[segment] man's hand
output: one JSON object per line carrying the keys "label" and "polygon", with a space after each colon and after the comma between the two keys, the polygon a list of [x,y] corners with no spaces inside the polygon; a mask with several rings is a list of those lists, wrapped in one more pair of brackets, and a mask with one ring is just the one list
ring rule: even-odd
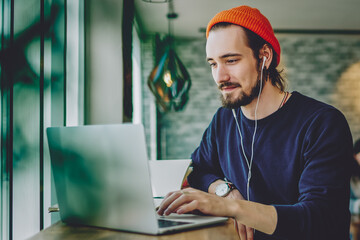
{"label": "man's hand", "polygon": [[237,189],[233,189],[225,198],[232,199],[238,199],[245,200],[244,198],[241,194]]}
{"label": "man's hand", "polygon": [[211,194],[198,190],[191,188],[187,188],[182,190],[169,193],[161,203],[157,212],[160,215],[168,215],[172,213],[176,213],[181,214],[188,213],[197,210],[204,214],[216,216],[233,216],[229,209],[229,204],[227,199]]}
{"label": "man's hand", "polygon": [[[252,240],[254,235],[252,228],[246,228],[244,225],[253,227],[267,234],[273,234],[277,224],[277,213],[275,207],[270,205],[267,205],[239,199],[243,196],[236,190],[232,191],[237,191],[225,198],[198,190],[191,188],[187,188],[167,194],[157,211],[159,215],[168,215],[172,213],[182,214],[186,213],[190,213],[197,210],[205,214],[216,216],[221,216],[234,218],[236,221],[236,227],[241,240]],[[235,199],[231,199],[231,197],[235,197]]]}
{"label": "man's hand", "polygon": [[[235,228],[237,231],[241,240],[253,240],[254,238],[254,229],[250,227],[248,227],[240,223],[235,219],[234,220],[234,224]],[[225,198],[232,199],[238,199],[245,200],[241,194],[237,189],[235,189],[231,191]]]}
{"label": "man's hand", "polygon": [[[237,231],[241,240],[252,240],[254,237],[254,229],[246,226],[240,223],[235,219],[234,220],[234,224],[235,228]],[[225,198],[230,199],[236,199],[245,200],[244,198],[241,194],[237,189],[233,189]],[[220,184],[225,183],[225,181],[219,179],[211,184],[208,189],[209,193],[215,193],[216,187],[216,186]]]}

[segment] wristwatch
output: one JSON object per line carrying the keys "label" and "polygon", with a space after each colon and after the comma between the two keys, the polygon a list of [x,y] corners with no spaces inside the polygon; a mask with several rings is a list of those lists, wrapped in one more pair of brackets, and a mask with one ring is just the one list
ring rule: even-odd
{"label": "wristwatch", "polygon": [[234,188],[235,190],[235,185],[230,182],[226,182],[221,184],[220,184],[216,186],[215,194],[218,196],[223,197],[227,196]]}

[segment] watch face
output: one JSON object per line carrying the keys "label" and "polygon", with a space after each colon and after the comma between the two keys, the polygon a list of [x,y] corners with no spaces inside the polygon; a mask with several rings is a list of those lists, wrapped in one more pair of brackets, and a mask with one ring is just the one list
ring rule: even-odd
{"label": "watch face", "polygon": [[226,183],[222,183],[224,184],[221,184],[216,187],[216,192],[215,190],[216,195],[221,196],[225,196],[229,191],[230,190],[227,184]]}

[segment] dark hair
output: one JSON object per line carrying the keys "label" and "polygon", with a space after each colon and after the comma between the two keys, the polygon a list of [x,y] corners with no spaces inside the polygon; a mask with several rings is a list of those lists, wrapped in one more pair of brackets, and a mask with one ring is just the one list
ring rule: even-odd
{"label": "dark hair", "polygon": [[[261,37],[250,30],[241,26],[244,29],[247,39],[248,46],[252,49],[253,55],[257,61],[257,65],[260,70],[260,68],[261,60],[259,56],[259,52],[261,48],[265,45],[268,45],[273,51],[273,58],[271,63],[268,69],[264,69],[264,73],[265,79],[268,79],[268,76],[271,81],[272,85],[277,87],[282,91],[284,91],[286,87],[286,80],[280,75],[282,74],[283,70],[278,71],[276,68],[277,64],[277,54],[269,43],[262,38]],[[211,30],[209,31],[215,30],[219,28],[225,28],[232,25],[240,26],[238,25],[226,22],[221,22],[212,26]]]}
{"label": "dark hair", "polygon": [[354,149],[354,154],[356,154],[360,153],[360,139],[358,139],[354,144],[353,151]]}

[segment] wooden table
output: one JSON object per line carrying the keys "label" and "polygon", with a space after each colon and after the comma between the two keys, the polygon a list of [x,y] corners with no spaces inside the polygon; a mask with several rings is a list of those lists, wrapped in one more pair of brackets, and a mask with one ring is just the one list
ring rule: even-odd
{"label": "wooden table", "polygon": [[59,222],[43,230],[28,240],[79,240],[83,239],[90,240],[95,240],[99,239],[106,240],[110,239],[133,240],[182,240],[196,239],[197,240],[216,240],[220,239],[225,240],[240,240],[234,228],[233,221],[231,219],[224,223],[219,225],[191,230],[189,230],[177,233],[158,236],[131,233],[90,227],[80,227],[70,226],[63,223]]}

